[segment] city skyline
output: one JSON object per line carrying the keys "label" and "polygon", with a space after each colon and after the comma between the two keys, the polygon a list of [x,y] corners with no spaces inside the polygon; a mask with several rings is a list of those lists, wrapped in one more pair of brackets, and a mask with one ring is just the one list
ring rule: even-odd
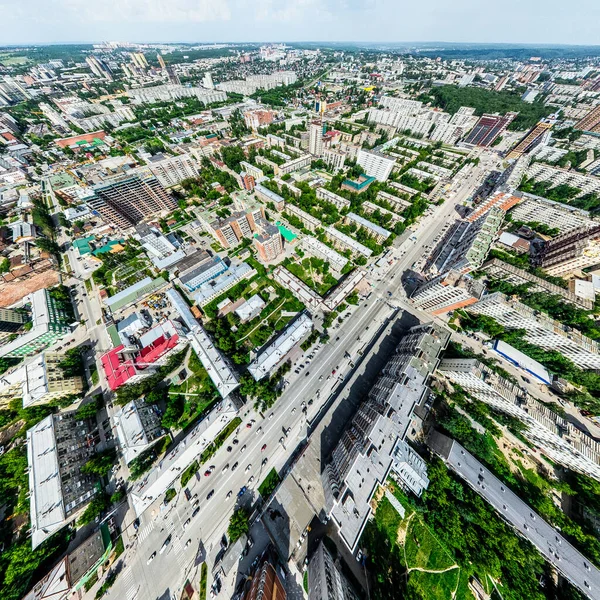
{"label": "city skyline", "polygon": [[[451,43],[492,43],[593,45],[600,43],[594,25],[600,15],[600,6],[591,0],[582,0],[578,12],[554,0],[546,5],[543,13],[516,0],[509,0],[500,14],[488,15],[477,11],[477,6],[473,0],[462,0],[449,7],[439,0],[424,5],[404,3],[401,7],[391,0],[328,0],[322,3],[315,0],[263,0],[250,4],[245,0],[225,0],[215,3],[204,0],[174,0],[160,4],[151,0],[103,0],[92,5],[76,0],[52,0],[43,3],[35,0],[21,6],[6,0],[0,4],[0,16],[5,25],[4,44],[82,43],[113,39],[125,39],[137,42],[178,42],[201,40],[207,42],[271,42],[275,31],[277,39],[289,41],[345,41],[386,43],[447,40]],[[582,13],[588,16],[583,22],[579,17]]]}

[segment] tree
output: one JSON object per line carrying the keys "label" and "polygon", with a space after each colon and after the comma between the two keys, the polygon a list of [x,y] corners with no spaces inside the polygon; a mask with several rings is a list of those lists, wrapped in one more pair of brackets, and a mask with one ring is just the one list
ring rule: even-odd
{"label": "tree", "polygon": [[101,477],[108,475],[116,461],[116,451],[113,449],[109,449],[98,453],[88,460],[81,468],[81,472],[85,474],[92,474]]}
{"label": "tree", "polygon": [[6,258],[2,258],[0,261],[0,273],[6,273],[10,271],[10,261]]}
{"label": "tree", "polygon": [[92,500],[80,517],[77,522],[78,526],[82,526],[92,522],[106,510],[107,510],[110,505],[110,499],[108,495],[104,493],[101,493]]}
{"label": "tree", "polygon": [[60,256],[60,248],[56,242],[48,238],[41,237],[36,239],[36,245],[40,250],[45,251],[56,256]]}
{"label": "tree", "polygon": [[228,529],[228,533],[230,544],[232,544],[249,531],[249,515],[245,508],[242,507],[234,511],[230,519]]}

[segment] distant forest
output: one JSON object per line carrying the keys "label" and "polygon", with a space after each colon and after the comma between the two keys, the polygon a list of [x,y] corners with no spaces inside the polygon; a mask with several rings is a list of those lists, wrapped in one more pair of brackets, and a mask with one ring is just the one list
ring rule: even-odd
{"label": "distant forest", "polygon": [[462,88],[454,85],[446,85],[438,87],[434,87],[427,93],[421,95],[419,99],[425,102],[430,102],[452,114],[458,111],[461,106],[474,107],[477,115],[485,113],[497,113],[504,114],[509,111],[518,112],[518,117],[510,124],[509,129],[514,130],[523,130],[531,128],[542,118],[552,113],[552,109],[546,106],[540,101],[529,103],[522,101],[518,93],[506,92],[498,92],[481,88],[467,87]]}

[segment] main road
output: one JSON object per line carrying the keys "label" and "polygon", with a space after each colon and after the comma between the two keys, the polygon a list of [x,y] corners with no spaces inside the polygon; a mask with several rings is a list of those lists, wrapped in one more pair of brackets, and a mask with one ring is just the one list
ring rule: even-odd
{"label": "main road", "polygon": [[[137,533],[133,527],[134,514],[132,508],[123,515],[124,538],[129,546],[120,560],[122,571],[109,593],[109,598],[149,600],[170,598],[179,593],[187,579],[197,582],[198,570],[195,559],[201,539],[207,554],[210,566],[219,548],[219,542],[235,506],[256,499],[256,489],[271,468],[280,470],[306,435],[308,419],[313,418],[352,367],[351,360],[370,340],[398,306],[415,314],[422,320],[431,320],[431,316],[416,310],[408,304],[400,283],[403,274],[439,234],[444,224],[456,217],[455,204],[479,184],[479,177],[468,177],[444,204],[436,207],[414,229],[413,238],[391,249],[384,266],[371,270],[369,275],[371,291],[367,299],[357,306],[348,308],[343,322],[330,328],[330,341],[316,351],[312,360],[300,353],[293,357],[297,361],[287,377],[288,385],[274,407],[261,418],[251,407],[242,410],[243,424],[209,462],[215,468],[210,476],[202,473],[210,465],[203,465],[197,478],[193,478],[187,486],[193,496],[197,494],[199,511],[180,492],[165,509],[160,499],[141,516]],[[247,487],[246,493],[238,500],[237,495],[243,486]],[[161,554],[161,548],[170,535],[170,542]],[[305,365],[297,375],[294,371],[301,364]],[[95,586],[87,596],[93,596]]]}

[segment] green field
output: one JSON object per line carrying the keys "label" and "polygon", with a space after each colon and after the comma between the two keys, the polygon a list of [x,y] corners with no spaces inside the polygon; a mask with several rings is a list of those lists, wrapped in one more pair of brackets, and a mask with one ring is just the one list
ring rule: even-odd
{"label": "green field", "polygon": [[368,524],[360,544],[366,551],[372,563],[380,564],[383,571],[397,573],[394,577],[377,577],[377,595],[382,598],[397,598],[397,588],[400,581],[410,598],[425,598],[429,600],[473,600],[473,596],[468,586],[469,576],[455,561],[449,551],[424,522],[419,514],[413,510],[401,491],[392,482],[388,482],[388,488],[400,502],[405,509],[405,516],[401,517],[389,500],[383,496],[378,501],[374,521]]}

